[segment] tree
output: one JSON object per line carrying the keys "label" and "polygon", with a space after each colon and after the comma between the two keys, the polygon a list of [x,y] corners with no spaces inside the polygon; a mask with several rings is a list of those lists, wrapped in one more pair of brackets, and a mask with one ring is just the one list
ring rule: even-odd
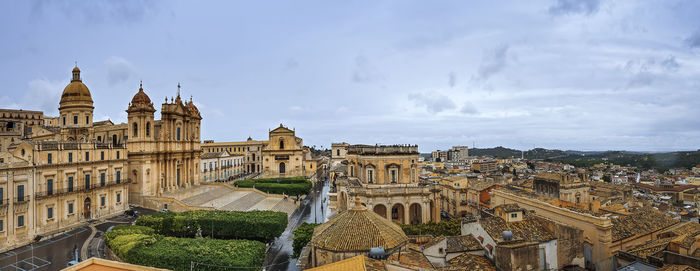
{"label": "tree", "polygon": [[603,179],[604,181],[609,183],[611,182],[611,178],[610,175],[603,175]]}

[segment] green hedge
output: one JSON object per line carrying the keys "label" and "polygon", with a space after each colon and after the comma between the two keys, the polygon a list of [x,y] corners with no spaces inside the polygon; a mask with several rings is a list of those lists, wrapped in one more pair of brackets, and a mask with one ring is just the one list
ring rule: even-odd
{"label": "green hedge", "polygon": [[144,226],[120,225],[115,226],[104,235],[104,239],[105,243],[110,242],[114,237],[122,235],[135,234],[154,235],[156,231],[152,228]]}
{"label": "green hedge", "polygon": [[[190,270],[192,261],[196,263],[196,270],[231,270],[231,267],[244,267],[248,270],[261,270],[265,256],[265,244],[257,241],[243,240],[221,240],[205,238],[185,238],[165,237],[155,234],[142,234],[140,229],[131,230],[127,228],[119,231],[110,231],[110,237],[105,239],[107,246],[119,257],[128,263],[174,270]],[[126,226],[130,228],[139,226]]]}
{"label": "green hedge", "polygon": [[306,246],[311,240],[313,234],[314,228],[321,224],[310,224],[305,222],[292,232],[294,233],[293,241],[293,258],[299,258],[302,248]]}
{"label": "green hedge", "polygon": [[436,222],[431,222],[424,224],[408,225],[400,224],[401,227],[406,235],[422,235],[445,236],[456,236],[461,235],[461,219],[452,219],[450,220],[445,220],[435,223]]}
{"label": "green hedge", "polygon": [[209,236],[218,239],[247,239],[263,241],[267,242],[281,235],[287,226],[288,221],[287,214],[282,212],[264,211],[250,211],[246,212],[211,210],[199,210],[179,213],[173,212],[158,213],[153,215],[142,216],[137,219],[136,225],[145,226],[154,229],[156,233],[167,236],[182,237],[194,237],[200,228],[203,236]]}
{"label": "green hedge", "polygon": [[235,182],[235,186],[250,188],[254,187],[259,190],[267,193],[280,194],[285,194],[291,196],[295,196],[308,194],[312,187],[311,181],[303,177],[292,177],[288,178],[278,178],[256,179],[243,180]]}

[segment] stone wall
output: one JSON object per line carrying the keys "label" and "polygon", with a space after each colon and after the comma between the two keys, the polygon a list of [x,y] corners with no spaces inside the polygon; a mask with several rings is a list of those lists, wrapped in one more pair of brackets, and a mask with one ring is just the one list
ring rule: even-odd
{"label": "stone wall", "polygon": [[496,247],[495,260],[494,260],[497,270],[513,270],[518,271],[539,270],[539,248],[537,242],[531,242],[508,246],[502,245]]}
{"label": "stone wall", "polygon": [[557,240],[557,256],[558,268],[571,265],[576,265],[581,267],[585,267],[583,251],[583,230],[577,228],[572,226],[561,223],[539,216],[534,216],[541,224],[554,233]]}

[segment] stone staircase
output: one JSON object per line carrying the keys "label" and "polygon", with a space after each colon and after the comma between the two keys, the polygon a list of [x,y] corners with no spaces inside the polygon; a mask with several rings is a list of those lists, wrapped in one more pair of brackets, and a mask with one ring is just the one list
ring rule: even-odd
{"label": "stone staircase", "polygon": [[222,210],[239,211],[264,210],[268,210],[284,212],[289,216],[296,210],[297,206],[291,198],[285,199],[275,195],[267,195],[258,191],[239,189],[230,186],[220,185],[198,185],[185,190],[177,191],[163,196],[175,199],[188,206],[211,208]]}

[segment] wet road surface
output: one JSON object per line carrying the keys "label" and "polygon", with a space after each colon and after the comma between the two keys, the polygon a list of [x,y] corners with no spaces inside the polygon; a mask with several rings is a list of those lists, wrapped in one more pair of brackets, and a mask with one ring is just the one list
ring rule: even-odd
{"label": "wet road surface", "polygon": [[[301,203],[300,207],[295,211],[289,219],[288,227],[280,237],[276,238],[268,251],[266,257],[264,270],[271,271],[290,271],[299,270],[296,266],[296,259],[289,258],[293,253],[293,231],[304,222],[311,223],[322,223],[328,220],[328,200],[329,182],[326,181],[317,185],[309,195],[307,199]],[[325,202],[322,201],[325,197]]]}

